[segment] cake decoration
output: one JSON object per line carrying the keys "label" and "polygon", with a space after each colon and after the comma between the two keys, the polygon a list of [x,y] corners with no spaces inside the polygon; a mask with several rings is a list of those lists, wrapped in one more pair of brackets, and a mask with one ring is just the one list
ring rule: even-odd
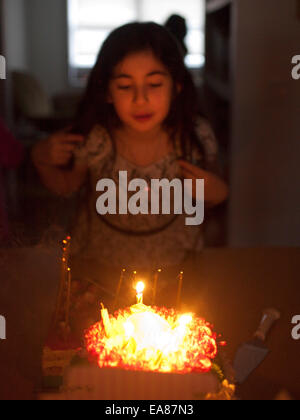
{"label": "cake decoration", "polygon": [[88,330],[85,337],[87,350],[97,361],[99,367],[116,367],[127,369],[148,371],[181,373],[198,372],[209,372],[212,366],[212,362],[217,354],[217,337],[210,326],[205,320],[198,318],[193,314],[181,314],[175,310],[144,305],[143,300],[144,283],[138,282],[136,286],[137,298],[137,303],[128,308],[116,311],[114,316],[108,314],[107,310],[102,306],[101,315],[102,319]]}

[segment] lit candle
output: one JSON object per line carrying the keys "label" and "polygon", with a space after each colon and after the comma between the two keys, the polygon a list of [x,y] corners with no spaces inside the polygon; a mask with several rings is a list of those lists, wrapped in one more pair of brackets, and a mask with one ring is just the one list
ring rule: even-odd
{"label": "lit candle", "polygon": [[137,300],[137,304],[143,304],[143,293],[145,286],[143,282],[141,281],[136,284]]}
{"label": "lit candle", "polygon": [[181,271],[178,277],[179,278],[177,294],[176,307],[178,308],[180,307],[181,295],[183,280],[183,271]]}
{"label": "lit candle", "polygon": [[159,269],[158,269],[154,276],[153,294],[153,298],[152,303],[154,305],[156,300],[157,286],[159,274],[163,270]]}
{"label": "lit candle", "polygon": [[63,249],[63,259],[66,264],[65,267],[66,270],[69,264],[69,254],[71,242],[71,237],[69,236],[62,241]]}
{"label": "lit candle", "polygon": [[126,270],[124,267],[121,272],[120,277],[118,284],[116,293],[113,305],[114,308],[118,307],[117,306],[118,299],[122,285],[124,278]]}
{"label": "lit candle", "polygon": [[72,237],[68,237],[62,241],[62,249],[61,270],[61,274],[59,290],[57,298],[54,319],[54,327],[56,327],[61,317],[64,313],[64,310],[66,310],[64,300],[63,302],[64,294],[65,290],[66,292],[66,287],[68,283],[68,272],[69,254],[69,250],[71,238]]}
{"label": "lit candle", "polygon": [[132,284],[135,284],[136,280],[137,271],[133,271],[132,278]]}
{"label": "lit candle", "polygon": [[101,308],[102,306],[101,313],[101,317],[103,321],[104,329],[107,337],[109,337],[111,332],[111,326],[109,316],[107,309],[106,310],[104,306],[101,302]]}
{"label": "lit candle", "polygon": [[69,322],[70,303],[71,293],[71,270],[68,266],[67,271],[67,290],[66,301],[66,305],[65,318],[66,326],[68,326]]}

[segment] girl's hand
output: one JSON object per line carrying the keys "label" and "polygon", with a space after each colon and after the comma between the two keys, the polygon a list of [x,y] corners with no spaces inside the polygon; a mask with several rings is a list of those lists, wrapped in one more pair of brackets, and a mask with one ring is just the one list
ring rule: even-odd
{"label": "girl's hand", "polygon": [[195,200],[197,198],[196,193],[196,179],[204,179],[205,197],[205,202],[210,205],[213,206],[217,205],[225,201],[228,196],[228,188],[224,181],[220,178],[212,173],[204,170],[184,160],[180,159],[178,162],[182,171],[183,177],[186,179],[193,179],[193,184],[192,195]]}
{"label": "girl's hand", "polygon": [[73,155],[74,151],[78,145],[82,144],[84,140],[84,136],[73,134],[68,134],[66,131],[56,133],[51,136],[46,140],[47,146],[47,163],[54,166],[63,166],[67,165],[70,161]]}
{"label": "girl's hand", "polygon": [[42,181],[46,188],[58,195],[67,196],[79,190],[85,180],[88,168],[82,161],[79,165],[75,160],[74,167],[70,168],[70,170],[65,170],[73,155],[75,149],[84,142],[84,136],[73,134],[63,131],[52,135],[47,139],[40,141],[33,147],[31,155],[32,161],[36,168]]}

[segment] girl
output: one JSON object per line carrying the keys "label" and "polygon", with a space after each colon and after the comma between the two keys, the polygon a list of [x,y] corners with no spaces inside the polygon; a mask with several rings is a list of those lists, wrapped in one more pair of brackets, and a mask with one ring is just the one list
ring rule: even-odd
{"label": "girl", "polygon": [[72,252],[76,261],[85,261],[87,266],[97,265],[115,267],[146,268],[173,265],[184,260],[189,251],[201,249],[202,243],[201,226],[185,226],[185,215],[99,215],[96,211],[96,202],[99,195],[96,191],[96,185],[101,178],[110,178],[118,185],[119,171],[127,171],[128,179],[141,178],[150,183],[151,179],[174,178],[205,179],[205,200],[207,205],[214,206],[224,201],[227,196],[227,186],[215,173],[217,148],[214,136],[206,120],[198,117],[197,95],[192,79],[184,64],[182,54],[175,39],[166,29],[156,23],[132,23],[121,27],[112,32],[103,45],[92,73],[76,119],[72,131],[59,133],[39,143],[33,151],[33,160],[43,182],[51,190],[58,194],[67,195],[79,190],[87,180],[88,198],[84,202],[74,229]]}

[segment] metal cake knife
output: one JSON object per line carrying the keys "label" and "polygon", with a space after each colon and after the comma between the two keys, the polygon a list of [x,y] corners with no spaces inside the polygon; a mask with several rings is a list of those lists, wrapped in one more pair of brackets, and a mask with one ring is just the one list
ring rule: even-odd
{"label": "metal cake knife", "polygon": [[263,361],[269,352],[269,350],[264,343],[267,335],[276,320],[280,319],[280,314],[278,310],[271,308],[273,309],[267,309],[264,311],[262,320],[258,329],[254,335],[253,339],[250,341],[241,345],[236,354],[233,366],[235,371],[236,381],[237,383],[242,384],[248,377]]}

